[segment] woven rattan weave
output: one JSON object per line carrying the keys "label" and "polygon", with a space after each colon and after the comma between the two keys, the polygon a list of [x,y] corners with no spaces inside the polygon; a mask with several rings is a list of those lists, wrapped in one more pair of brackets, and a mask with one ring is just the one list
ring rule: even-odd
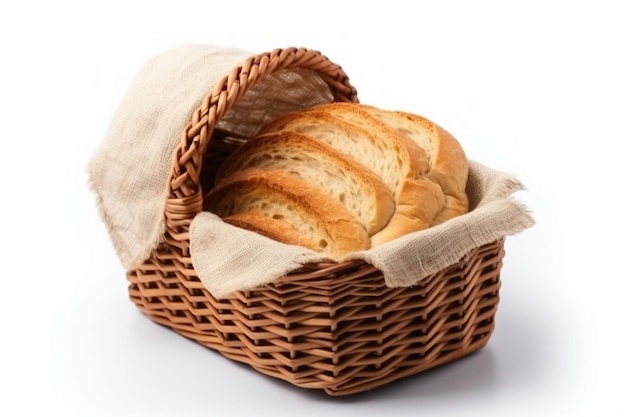
{"label": "woven rattan weave", "polygon": [[265,75],[286,69],[313,70],[327,83],[336,101],[357,101],[356,91],[341,68],[316,51],[291,48],[253,56],[220,81],[196,111],[181,137],[181,142],[172,160],[172,172],[165,212],[167,228],[164,240],[147,261],[138,268],[128,272],[130,298],[149,318],[234,360],[245,363],[263,373],[305,388],[322,389],[330,395],[355,394],[454,360],[480,349],[486,344],[494,328],[494,318],[499,299],[500,273],[504,252],[503,239],[475,249],[458,263],[409,288],[388,288],[380,271],[362,261],[308,265],[273,284],[250,291],[236,293],[227,299],[216,299],[203,287],[194,270],[189,253],[189,227],[193,217],[202,210],[204,189],[211,183],[211,174],[234,145],[216,130],[216,124],[243,95]]}

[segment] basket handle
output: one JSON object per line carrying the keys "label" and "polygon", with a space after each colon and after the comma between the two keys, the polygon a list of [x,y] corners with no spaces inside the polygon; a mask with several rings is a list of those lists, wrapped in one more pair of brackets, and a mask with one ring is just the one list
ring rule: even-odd
{"label": "basket handle", "polygon": [[288,48],[275,50],[248,58],[242,65],[233,69],[230,74],[216,83],[214,89],[203,101],[193,114],[191,122],[187,125],[181,136],[181,143],[173,153],[168,195],[165,206],[165,214],[166,226],[170,236],[176,240],[188,240],[189,226],[196,215],[203,210],[203,198],[200,180],[203,156],[212,137],[217,123],[248,90],[259,82],[265,75],[285,69],[309,69],[315,71],[329,87],[336,101],[358,101],[355,87],[350,84],[347,76],[339,65],[335,64],[319,52],[302,48]]}

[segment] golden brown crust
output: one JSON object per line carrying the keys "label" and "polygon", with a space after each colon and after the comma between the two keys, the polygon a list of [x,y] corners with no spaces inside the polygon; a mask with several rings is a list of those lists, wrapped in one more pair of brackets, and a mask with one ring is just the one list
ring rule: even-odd
{"label": "golden brown crust", "polygon": [[441,211],[444,205],[444,195],[439,185],[426,178],[406,180],[394,215],[387,226],[377,233],[371,236],[371,246],[375,247],[395,239],[406,234],[426,229],[431,226],[432,222]]}
{"label": "golden brown crust", "polygon": [[464,151],[457,140],[448,132],[433,122],[420,116],[407,113],[401,113],[415,124],[416,129],[422,128],[429,133],[429,137],[433,144],[434,152],[429,176],[441,185],[445,193],[457,197],[464,195],[468,172],[468,162]]}
{"label": "golden brown crust", "polygon": [[362,105],[364,109],[392,126],[397,130],[403,133],[427,151],[431,165],[424,175],[441,186],[446,198],[441,213],[437,214],[430,225],[439,224],[451,218],[467,213],[468,207],[468,202],[465,188],[469,169],[466,155],[459,142],[447,131],[428,119],[408,112],[383,110],[375,107]]}
{"label": "golden brown crust", "polygon": [[348,103],[332,103],[316,107],[315,111],[326,112],[347,122],[362,127],[375,134],[380,138],[391,143],[390,147],[395,150],[399,158],[405,162],[407,169],[403,170],[396,193],[396,211],[385,228],[372,236],[371,246],[374,247],[411,232],[422,230],[430,226],[444,208],[445,200],[442,188],[437,180],[427,176],[432,169],[431,161],[425,149],[421,147],[404,132],[396,128],[390,123],[388,118],[380,117],[381,111],[369,112],[367,106]]}
{"label": "golden brown crust", "polygon": [[312,248],[316,246],[315,242],[304,237],[304,235],[291,228],[287,223],[264,215],[260,210],[251,211],[236,213],[223,218],[224,221],[234,226],[239,227],[257,233],[282,243]]}
{"label": "golden brown crust", "polygon": [[279,170],[265,170],[248,169],[236,173],[213,188],[205,197],[205,209],[223,218],[247,211],[263,211],[266,216],[278,218],[303,235],[304,239],[316,243],[311,249],[335,258],[349,252],[369,248],[369,237],[363,226],[340,204],[318,188],[294,176]]}
{"label": "golden brown crust", "polygon": [[435,226],[453,218],[467,213],[468,209],[468,200],[466,196],[455,197],[448,195],[446,195],[443,209],[436,216],[430,226]]}
{"label": "golden brown crust", "polygon": [[[351,103],[330,103],[284,115],[264,126],[260,133],[228,158],[218,172],[216,186],[206,197],[220,203],[207,202],[207,208],[232,223],[283,242],[303,246],[338,257],[350,252],[376,246],[410,233],[436,225],[468,212],[468,200],[465,191],[468,169],[466,156],[458,141],[444,129],[427,119],[411,113],[385,110],[370,106]],[[296,216],[284,211],[287,206],[295,208]],[[363,207],[371,208],[368,217],[363,215]],[[349,191],[351,202],[342,201]],[[272,218],[274,212],[280,219]],[[269,204],[270,210],[263,209]]]}
{"label": "golden brown crust", "polygon": [[[424,150],[414,142],[379,118],[369,113],[364,105],[344,102],[336,102],[320,105],[313,108],[315,112],[326,112],[331,115],[368,131],[376,135],[381,140],[389,143],[390,148],[394,150],[402,161],[406,163],[407,171],[403,174],[407,177],[416,177],[422,174],[430,168],[430,163],[427,155]],[[311,111],[310,109],[303,112]]]}
{"label": "golden brown crust", "polygon": [[[403,178],[409,177],[424,168],[420,164],[427,164],[426,156],[423,151],[388,127],[376,119],[363,112],[358,112],[359,107],[354,104],[347,104],[348,107],[341,106],[337,102],[337,106],[321,105],[302,111],[287,114],[268,124],[261,130],[261,134],[282,131],[291,131],[306,135],[330,146],[337,151],[345,154],[367,166],[375,172],[392,191],[397,199]],[[346,117],[351,114],[351,118]]]}
{"label": "golden brown crust", "polygon": [[279,169],[297,176],[311,184],[323,189],[338,201],[363,223],[369,235],[376,233],[387,224],[395,209],[395,201],[391,192],[374,172],[363,164],[323,143],[296,132],[284,131],[257,136],[250,140],[227,158],[218,171],[216,181],[218,183],[236,172],[251,168],[268,170]]}
{"label": "golden brown crust", "polygon": [[[440,188],[433,186],[419,188],[415,195],[406,190],[416,188],[406,182],[419,178],[430,169],[430,163],[425,151],[409,138],[360,106],[352,103],[331,103],[314,107],[310,109],[289,114],[267,125],[261,132],[295,130],[327,143],[339,152],[345,152],[358,159],[358,152],[363,150],[364,154],[360,159],[371,169],[384,179],[393,192],[396,202],[396,209],[385,228],[386,232],[378,237],[374,242],[380,244],[406,233],[422,229],[431,223],[437,214],[443,207],[443,198],[440,198]],[[413,206],[416,201],[429,201],[438,206],[430,210],[416,210]],[[374,232],[369,235],[375,235],[380,232]]]}

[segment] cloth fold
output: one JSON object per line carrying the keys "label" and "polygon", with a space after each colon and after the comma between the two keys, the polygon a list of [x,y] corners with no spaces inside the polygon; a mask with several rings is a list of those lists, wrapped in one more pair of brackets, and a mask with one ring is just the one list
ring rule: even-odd
{"label": "cloth fold", "polygon": [[[114,115],[100,147],[88,164],[89,186],[96,195],[97,205],[119,259],[126,270],[132,270],[144,262],[158,245],[166,229],[164,213],[173,154],[181,142],[181,137],[194,112],[219,81],[256,54],[238,49],[193,44],[179,46],[154,57],[146,62],[132,83]],[[217,124],[217,128],[245,137],[255,134],[263,124],[283,113],[333,101],[333,95],[327,83],[313,70],[294,68],[268,73],[245,93]]]}

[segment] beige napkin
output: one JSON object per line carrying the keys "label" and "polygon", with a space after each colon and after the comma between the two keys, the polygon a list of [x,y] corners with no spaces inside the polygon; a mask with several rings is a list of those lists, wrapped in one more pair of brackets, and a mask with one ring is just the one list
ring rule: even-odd
{"label": "beige napkin", "polygon": [[[165,230],[164,208],[168,190],[172,156],[179,145],[181,136],[193,113],[217,83],[247,59],[256,55],[250,52],[206,45],[184,45],[163,53],[149,60],[138,73],[118,108],[100,147],[89,163],[89,185],[96,195],[98,207],[120,261],[126,270],[132,270],[145,261],[161,240]],[[277,71],[267,75],[247,92],[219,122],[217,127],[242,136],[251,136],[265,123],[283,113],[333,101],[333,95],[327,84],[313,70],[293,69]]]}

